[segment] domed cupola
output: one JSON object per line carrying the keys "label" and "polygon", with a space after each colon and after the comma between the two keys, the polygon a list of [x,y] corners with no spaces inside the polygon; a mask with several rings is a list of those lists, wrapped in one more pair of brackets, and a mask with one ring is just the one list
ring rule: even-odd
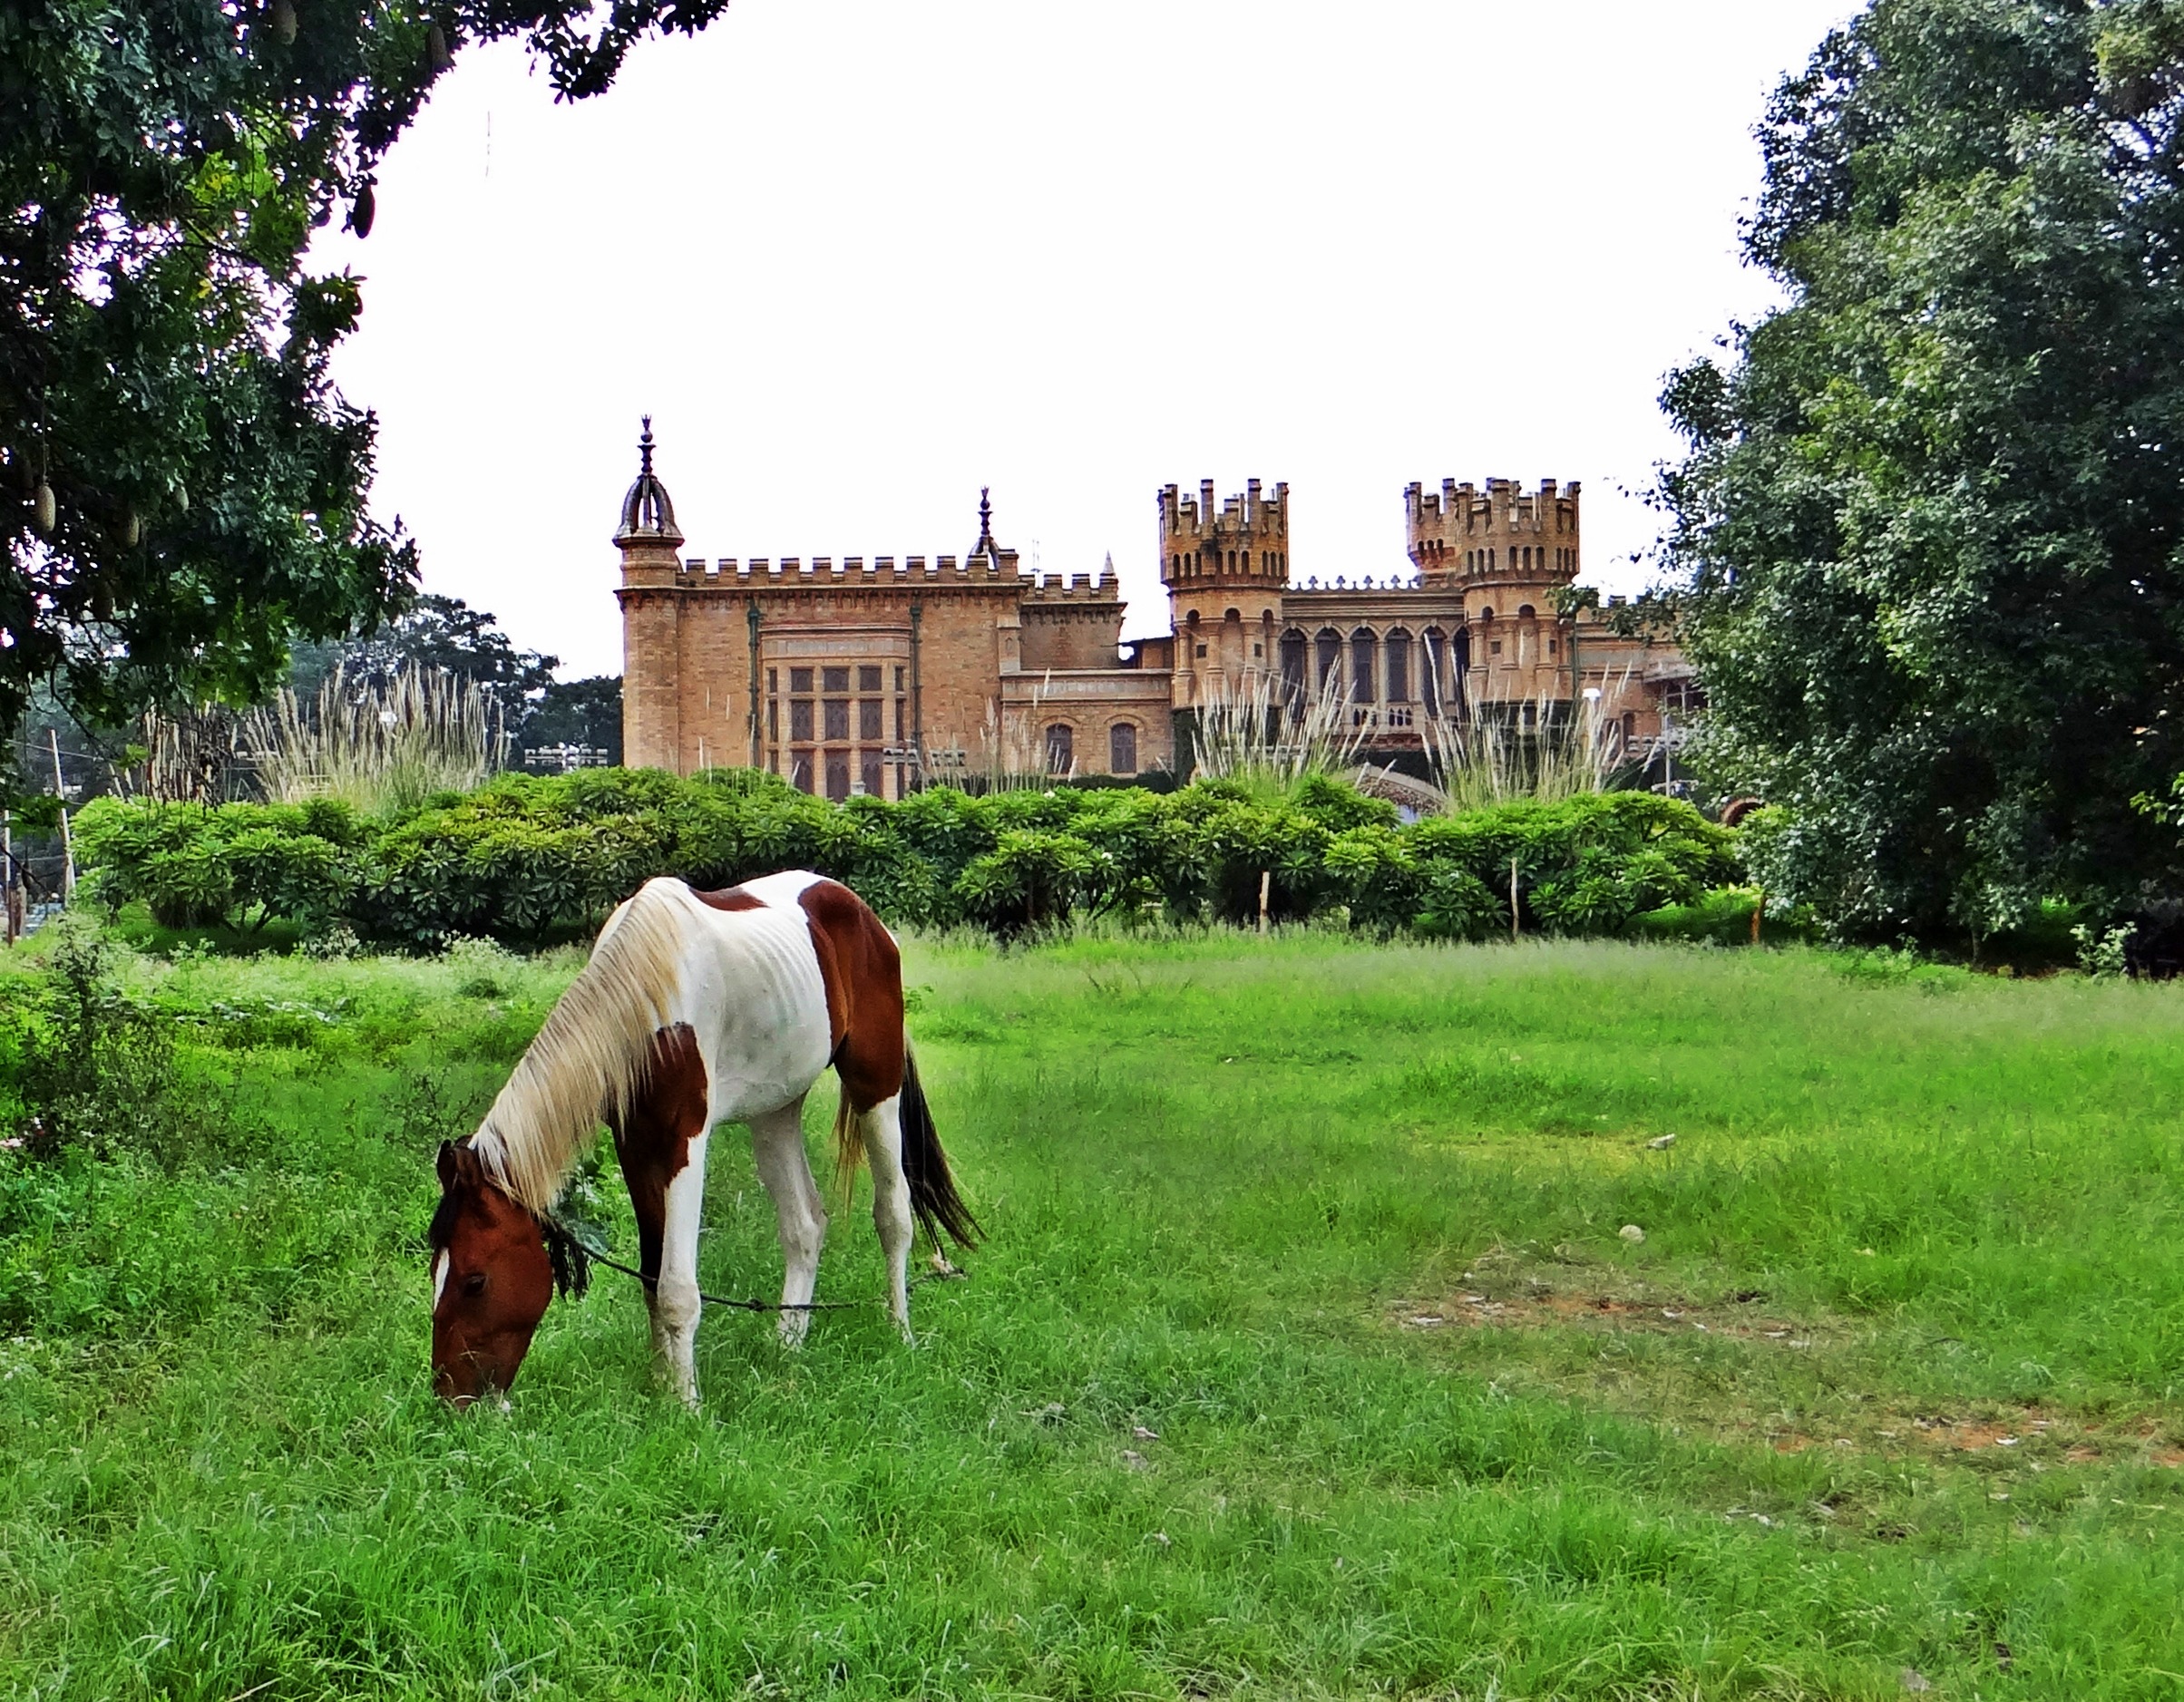
{"label": "domed cupola", "polygon": [[654,440],[648,415],[643,417],[643,429],[639,444],[641,460],[640,472],[625,496],[619,526],[613,540],[619,545],[654,543],[675,548],[686,541],[676,522],[671,500],[653,470]]}

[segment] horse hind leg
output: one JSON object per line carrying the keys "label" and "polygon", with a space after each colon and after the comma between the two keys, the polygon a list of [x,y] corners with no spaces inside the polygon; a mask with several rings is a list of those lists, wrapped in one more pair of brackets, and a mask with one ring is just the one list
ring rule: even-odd
{"label": "horse hind leg", "polygon": [[[806,1308],[813,1298],[828,1220],[805,1151],[802,1124],[803,1097],[790,1104],[751,1119],[754,1156],[758,1173],[775,1205],[785,1264],[783,1308]],[[809,1328],[809,1310],[784,1309],[777,1327],[782,1342],[791,1347],[801,1347]]]}
{"label": "horse hind leg", "polygon": [[898,1093],[858,1115],[856,1121],[874,1183],[873,1219],[886,1260],[890,1286],[889,1301],[891,1314],[906,1342],[915,1343],[909,1317],[907,1266],[913,1233],[911,1191],[903,1166],[901,1120],[901,1096]]}

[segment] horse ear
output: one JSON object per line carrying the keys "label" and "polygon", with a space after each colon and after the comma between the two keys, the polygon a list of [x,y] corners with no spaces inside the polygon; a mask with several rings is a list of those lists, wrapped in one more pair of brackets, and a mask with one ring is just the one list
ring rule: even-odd
{"label": "horse ear", "polygon": [[457,1162],[453,1143],[444,1140],[439,1148],[436,1162],[437,1174],[444,1191],[453,1190],[457,1174]]}

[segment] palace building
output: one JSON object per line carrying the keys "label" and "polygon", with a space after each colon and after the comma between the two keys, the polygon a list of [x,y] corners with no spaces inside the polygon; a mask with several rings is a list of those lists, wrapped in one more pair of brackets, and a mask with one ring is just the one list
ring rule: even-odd
{"label": "palace building", "polygon": [[1582,569],[1579,487],[1546,481],[1530,492],[1506,480],[1407,489],[1409,572],[1297,577],[1289,552],[1289,487],[1253,481],[1216,506],[1212,481],[1190,496],[1171,484],[1157,494],[1157,546],[1171,612],[1167,636],[1124,643],[1124,605],[1110,562],[1093,575],[1036,576],[993,537],[990,504],[981,495],[978,539],[965,556],[687,559],[648,422],[614,542],[620,551],[626,763],[687,773],[709,766],[757,765],[826,797],[900,796],[930,779],[1029,770],[1066,776],[1187,770],[1196,718],[1210,703],[1316,704],[1360,734],[1369,760],[1420,773],[1439,725],[1498,715],[1529,727],[1590,701],[1610,736],[1638,754],[1662,743],[1693,695],[1690,666],[1665,634],[1623,634],[1599,608],[1557,612]]}

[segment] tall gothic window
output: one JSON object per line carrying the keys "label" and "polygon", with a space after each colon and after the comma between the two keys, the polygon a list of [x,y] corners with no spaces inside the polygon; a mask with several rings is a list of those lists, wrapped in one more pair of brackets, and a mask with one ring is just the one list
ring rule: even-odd
{"label": "tall gothic window", "polygon": [[1375,637],[1367,627],[1355,629],[1351,637],[1351,683],[1353,701],[1361,704],[1374,702],[1377,697],[1376,665],[1378,646]]}
{"label": "tall gothic window", "polygon": [[1392,704],[1408,703],[1410,699],[1410,665],[1411,639],[1408,630],[1399,627],[1390,630],[1385,639],[1387,690],[1388,701]]}
{"label": "tall gothic window", "polygon": [[1282,701],[1292,706],[1302,702],[1305,694],[1309,644],[1306,636],[1300,630],[1292,628],[1282,636],[1279,646]]}
{"label": "tall gothic window", "polygon": [[1317,693],[1322,695],[1341,688],[1341,682],[1338,672],[1341,659],[1341,637],[1333,628],[1322,628],[1315,637]]}
{"label": "tall gothic window", "polygon": [[1110,773],[1118,775],[1134,775],[1137,771],[1137,730],[1133,723],[1116,722],[1110,727]]}
{"label": "tall gothic window", "polygon": [[1051,774],[1065,775],[1071,772],[1074,764],[1073,729],[1067,724],[1057,723],[1047,727],[1045,739],[1048,768]]}

